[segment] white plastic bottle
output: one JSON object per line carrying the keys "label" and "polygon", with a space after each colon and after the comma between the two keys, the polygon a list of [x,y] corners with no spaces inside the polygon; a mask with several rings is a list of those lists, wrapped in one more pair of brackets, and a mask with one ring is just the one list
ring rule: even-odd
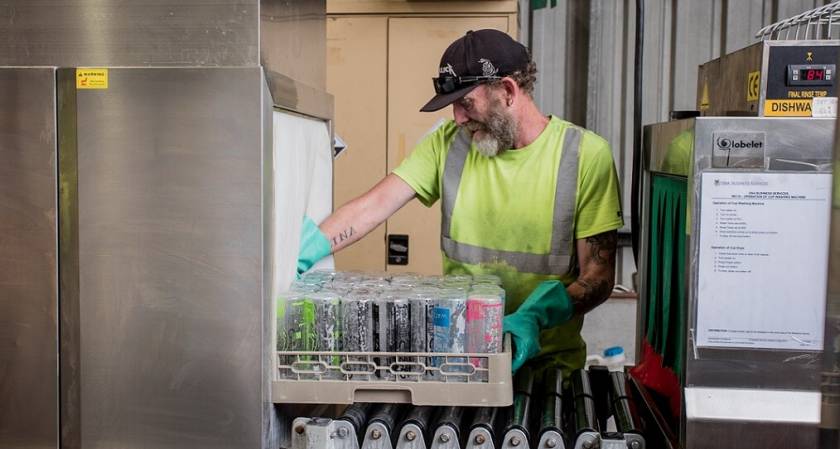
{"label": "white plastic bottle", "polygon": [[626,359],[623,347],[619,346],[613,346],[615,347],[606,348],[603,352],[603,364],[606,365],[609,371],[623,371]]}

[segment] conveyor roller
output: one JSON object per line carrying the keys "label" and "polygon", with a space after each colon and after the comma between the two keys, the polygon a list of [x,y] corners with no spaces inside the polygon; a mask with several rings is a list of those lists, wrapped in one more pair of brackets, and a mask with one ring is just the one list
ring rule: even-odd
{"label": "conveyor roller", "polygon": [[496,439],[496,427],[498,426],[500,411],[504,409],[493,407],[483,407],[475,410],[466,444],[466,449],[495,449]]}
{"label": "conveyor roller", "polygon": [[444,407],[439,410],[438,416],[435,421],[434,434],[430,445],[431,449],[460,449],[460,430],[466,409],[462,407]]}
{"label": "conveyor roller", "polygon": [[571,376],[571,396],[573,407],[572,414],[574,418],[572,422],[573,426],[571,430],[574,432],[575,442],[574,449],[589,449],[599,446],[600,436],[597,420],[595,403],[588,373],[587,371],[581,369],[573,372]]}
{"label": "conveyor roller", "polygon": [[514,402],[512,406],[507,409],[503,438],[500,445],[502,449],[519,449],[528,448],[530,444],[531,410],[531,398],[534,386],[534,373],[526,367],[520,370],[516,375],[514,379]]}
{"label": "conveyor roller", "polygon": [[562,371],[559,369],[547,371],[543,384],[541,394],[543,400],[541,426],[539,432],[539,441],[537,445],[537,449],[565,449],[563,426],[563,389],[562,385],[563,381]]}
{"label": "conveyor roller", "polygon": [[426,449],[428,438],[427,432],[430,431],[430,427],[431,421],[435,408],[427,406],[413,406],[407,413],[400,426],[399,435],[397,439],[396,449]]}
{"label": "conveyor roller", "polygon": [[377,404],[370,415],[368,420],[367,427],[362,445],[362,449],[393,449],[394,442],[392,436],[395,428],[395,424],[400,414],[402,407],[397,404]]}

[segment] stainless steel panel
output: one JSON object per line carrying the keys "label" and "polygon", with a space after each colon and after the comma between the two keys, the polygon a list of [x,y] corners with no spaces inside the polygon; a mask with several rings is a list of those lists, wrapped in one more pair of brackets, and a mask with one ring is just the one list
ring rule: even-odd
{"label": "stainless steel panel", "polygon": [[840,165],[840,151],[838,147],[839,141],[835,139],[834,156],[835,175],[833,179],[833,192],[830,233],[825,335],[824,339],[826,343],[823,358],[822,389],[822,428],[840,429],[840,352],[833,343],[840,341],[840,175],[836,175],[836,170]]}
{"label": "stainless steel panel", "polygon": [[[683,154],[675,157],[674,152],[683,148],[676,148],[675,139],[685,132],[693,132],[695,122],[692,118],[686,120],[678,120],[645,126],[644,133],[643,165],[646,170],[678,176],[689,176],[689,170],[676,170],[675,164],[669,162],[677,157],[682,158]],[[691,161],[691,155],[684,155],[687,161]],[[693,142],[693,136],[688,136],[689,140]]]}
{"label": "stainless steel panel", "polygon": [[[274,232],[274,182],[273,113],[270,112],[273,103],[264,73],[261,81],[262,115],[262,215],[263,240],[262,245],[263,256],[262,271],[262,293],[263,297],[262,312],[263,337],[262,342],[262,371],[263,375],[261,389],[263,416],[263,448],[278,448],[283,437],[289,433],[290,417],[283,417],[270,399],[272,374],[275,368],[274,311],[274,303],[272,299],[276,297],[271,280],[276,269],[273,253],[276,236]],[[278,192],[279,196],[290,192]]]}
{"label": "stainless steel panel", "polygon": [[713,147],[712,132],[730,131],[739,132],[763,131],[767,134],[765,156],[771,161],[777,159],[789,159],[793,160],[830,162],[832,158],[835,119],[752,118],[708,118],[697,118],[695,128],[695,173],[710,168]]}
{"label": "stainless steel panel", "polygon": [[0,72],[0,405],[0,447],[12,449],[21,448],[56,448],[58,439],[58,360],[57,236],[56,192],[57,186],[55,72],[54,68],[2,68]]}
{"label": "stainless steel panel", "polygon": [[[77,175],[78,197],[67,196],[68,208],[78,212],[78,267],[61,265],[62,277],[78,277],[77,303],[78,307],[76,360],[62,360],[62,365],[77,363],[76,403],[62,403],[62,407],[76,407],[79,413],[62,422],[65,446],[87,448],[143,447],[148,448],[261,448],[264,425],[263,379],[264,309],[262,283],[264,266],[262,205],[264,192],[265,115],[268,111],[259,67],[211,69],[111,69],[108,90],[79,90],[76,94],[78,172],[62,174],[62,183]],[[72,234],[62,235],[61,244],[72,248]]]}
{"label": "stainless steel panel", "polygon": [[253,66],[259,65],[259,0],[135,0],[126,2],[39,0],[0,0],[0,66],[28,65],[87,66]]}
{"label": "stainless steel panel", "polygon": [[[820,354],[813,352],[695,348],[693,339],[689,333],[686,363],[685,384],[696,386],[771,389],[817,390],[819,384]],[[699,181],[702,171],[710,168],[713,148],[712,133],[722,131],[766,132],[765,157],[771,160],[778,158],[811,161],[831,161],[832,155],[835,119],[745,118],[708,118],[695,119],[694,170],[694,187],[689,188],[689,195],[694,198],[694,204],[698,204]],[[697,271],[693,269],[689,281],[689,316],[687,322],[691,330],[695,327]],[[699,240],[692,237],[689,241],[690,263],[699,259]],[[699,232],[699,219],[691,218],[692,236],[697,236]],[[699,217],[699,210],[692,210],[692,217]]]}
{"label": "stainless steel panel", "polygon": [[311,87],[322,91],[326,90],[326,0],[261,0],[260,29],[261,63],[268,70],[281,73]]}
{"label": "stainless steel panel", "polygon": [[334,102],[331,94],[304,84],[277,72],[266,71],[266,79],[271,95],[274,107],[291,111],[317,118],[331,121],[334,117]]}
{"label": "stainless steel panel", "polygon": [[687,443],[683,446],[693,449],[716,449],[754,447],[779,448],[817,448],[819,432],[816,426],[784,423],[773,423],[705,421],[691,421],[686,424],[685,435]]}
{"label": "stainless steel panel", "polygon": [[[651,236],[649,221],[651,210],[651,174],[655,172],[684,177],[688,176],[688,170],[679,170],[679,165],[665,161],[684,159],[690,161],[690,154],[678,154],[690,149],[674,143],[685,132],[692,132],[694,125],[694,119],[667,122],[645,126],[643,131],[642,175],[640,179],[641,185],[640,224],[641,231],[640,242],[640,248],[649,248]],[[649,287],[646,282],[649,278],[649,251],[643,250],[639,253],[638,270],[638,275],[641,280],[638,293],[638,304],[636,318],[636,360],[640,360],[642,344],[647,323]]]}

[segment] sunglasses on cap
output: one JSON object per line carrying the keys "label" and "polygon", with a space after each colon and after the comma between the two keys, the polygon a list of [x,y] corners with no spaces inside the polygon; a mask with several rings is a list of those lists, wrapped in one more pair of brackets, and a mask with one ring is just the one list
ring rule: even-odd
{"label": "sunglasses on cap", "polygon": [[504,77],[496,76],[440,76],[442,77],[433,78],[433,82],[436,94],[448,94],[463,88],[472,86],[484,82],[502,79]]}

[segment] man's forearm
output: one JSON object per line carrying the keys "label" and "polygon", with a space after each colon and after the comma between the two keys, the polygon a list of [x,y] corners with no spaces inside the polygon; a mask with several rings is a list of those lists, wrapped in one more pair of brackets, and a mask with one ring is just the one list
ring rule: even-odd
{"label": "man's forearm", "polygon": [[566,289],[575,309],[575,314],[583,314],[590,311],[608,299],[613,289],[615,276],[615,261],[617,245],[617,233],[613,231],[589,237],[578,242],[578,248],[581,264],[581,273],[577,280],[570,284]]}
{"label": "man's forearm", "polygon": [[415,193],[411,187],[396,175],[389,174],[368,192],[344,205],[322,222],[319,226],[330,242],[332,253],[338,251],[361,239],[414,197]]}
{"label": "man's forearm", "polygon": [[590,311],[605,301],[611,294],[614,282],[601,278],[591,278],[589,279],[579,278],[567,287],[567,292],[574,306],[575,314],[583,314]]}
{"label": "man's forearm", "polygon": [[348,246],[362,238],[375,228],[380,222],[371,219],[370,212],[368,211],[363,198],[358,198],[343,206],[321,223],[319,227],[329,240],[332,252],[338,251]]}

